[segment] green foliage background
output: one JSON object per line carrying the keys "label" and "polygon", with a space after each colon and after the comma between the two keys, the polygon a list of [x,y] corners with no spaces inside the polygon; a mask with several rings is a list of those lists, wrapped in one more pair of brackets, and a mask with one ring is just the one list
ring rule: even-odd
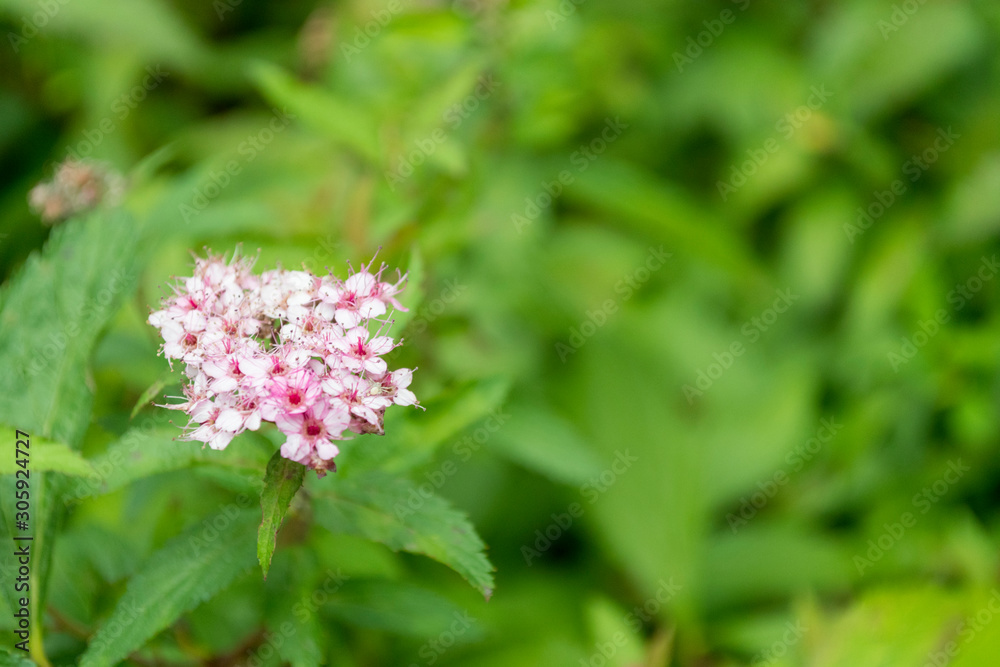
{"label": "green foliage background", "polygon": [[[1,0],[0,147],[5,176],[0,193],[0,423],[5,424],[0,483],[3,543],[11,545],[15,427],[32,433],[33,660],[54,664],[219,665],[560,665],[991,666],[1000,652],[998,396],[1000,329],[995,257],[1000,221],[1000,5],[988,0],[878,2],[414,1]],[[411,273],[395,365],[418,366],[413,387],[428,410],[391,409],[384,438],[365,436],[344,449],[336,475],[308,481],[289,507],[266,582],[255,560],[260,481],[276,441],[248,433],[220,453],[173,441],[178,429],[148,398],[178,392],[145,317],[172,276],[189,273],[190,251],[233,249],[261,252],[258,265],[344,270],[374,255]],[[27,191],[70,153],[108,161],[131,178],[127,202],[49,229],[27,211]],[[3,557],[0,626],[4,646],[13,646],[13,560]],[[20,664],[21,653],[0,654],[0,664]]]}

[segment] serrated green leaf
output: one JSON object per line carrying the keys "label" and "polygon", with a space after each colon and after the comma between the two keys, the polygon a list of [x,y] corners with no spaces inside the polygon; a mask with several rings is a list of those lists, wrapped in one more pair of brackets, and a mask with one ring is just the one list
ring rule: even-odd
{"label": "serrated green leaf", "polygon": [[[130,581],[127,589],[112,614],[92,638],[80,662],[81,667],[103,667],[116,664],[144,645],[146,641],[175,622],[180,616],[218,593],[253,565],[253,527],[256,522],[256,512],[235,510],[235,516],[224,509],[216,516],[226,518],[226,526],[209,532],[201,521],[171,540],[155,554]],[[220,522],[212,520],[209,524],[214,527]]]}
{"label": "serrated green leaf", "polygon": [[306,468],[303,464],[284,458],[278,450],[270,460],[267,466],[261,496],[262,519],[258,531],[258,544],[257,548],[258,560],[266,579],[276,544],[276,535],[293,498],[302,485]]}
{"label": "serrated green leaf", "polygon": [[435,495],[421,495],[410,481],[378,472],[374,472],[350,478],[339,478],[330,490],[316,499],[316,516],[319,523],[332,532],[351,534],[380,542],[394,550],[426,555],[446,565],[460,574],[489,600],[494,587],[493,568],[484,552],[485,546],[464,514],[454,510],[446,500]]}
{"label": "serrated green leaf", "polygon": [[14,653],[5,648],[0,648],[0,667],[34,667],[34,663],[30,661],[27,657],[23,657],[23,655]]}
{"label": "serrated green leaf", "polygon": [[89,356],[98,335],[136,284],[136,250],[140,231],[130,216],[120,212],[102,213],[68,221],[54,231],[42,253],[33,255],[4,289],[0,300],[0,328],[5,334],[0,340],[0,365],[6,369],[0,376],[0,421],[38,436],[49,438],[76,447],[89,422],[91,391],[87,386],[86,373]]}
{"label": "serrated green leaf", "polygon": [[236,440],[223,452],[203,449],[196,443],[176,441],[180,431],[174,427],[153,427],[148,429],[141,426],[130,430],[109,446],[105,453],[93,459],[91,464],[96,474],[86,479],[80,480],[66,490],[66,502],[110,493],[136,481],[154,475],[209,464],[238,472],[259,479],[260,470],[265,467],[265,459],[261,450],[251,446],[241,438]]}
{"label": "serrated green leaf", "polygon": [[[0,421],[29,433],[34,438],[46,438],[77,448],[90,422],[92,395],[87,376],[89,357],[99,334],[137,283],[139,226],[124,211],[98,211],[91,215],[66,221],[54,230],[41,253],[33,254],[0,293],[0,364],[6,371],[0,375]],[[31,596],[32,658],[44,664],[42,619],[54,540],[66,509],[61,499],[66,479],[40,470],[30,479],[34,510],[31,521],[36,555],[29,583],[35,594]]]}
{"label": "serrated green leaf", "polygon": [[[88,476],[93,475],[94,471],[89,462],[65,444],[51,441],[38,437],[31,437],[29,441],[29,448],[25,450],[28,454],[28,468],[31,473],[52,471],[74,476]],[[7,475],[12,474],[21,469],[17,464],[14,456],[0,457],[0,475]],[[11,443],[12,448],[16,440],[15,429],[7,426],[0,426],[0,437],[4,443]]]}

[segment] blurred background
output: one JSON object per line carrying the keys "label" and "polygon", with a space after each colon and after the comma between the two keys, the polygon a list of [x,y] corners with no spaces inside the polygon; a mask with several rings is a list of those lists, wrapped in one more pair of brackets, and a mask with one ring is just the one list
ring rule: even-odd
{"label": "blurred background", "polygon": [[[418,366],[413,388],[426,407],[386,421],[414,443],[397,467],[470,515],[496,568],[496,590],[489,602],[442,566],[301,521],[279,545],[267,583],[252,569],[152,639],[128,664],[697,666],[770,665],[923,667],[995,665],[1000,649],[1000,460],[997,456],[1000,343],[1000,5],[990,1],[676,2],[517,1],[2,0],[0,62],[0,274],[8,283],[57,230],[29,210],[28,191],[67,158],[99,160],[129,178],[123,206],[135,226],[134,275],[91,349],[76,362],[93,394],[93,413],[78,432],[59,436],[94,459],[136,425],[167,422],[142,392],[171,393],[154,330],[143,322],[171,276],[190,273],[191,251],[259,252],[258,271],[280,265],[339,273],[374,256],[411,273],[395,365]],[[52,664],[73,664],[150,554],[185,526],[196,525],[234,497],[239,486],[200,464],[118,483],[69,508],[51,561],[44,643]],[[277,609],[332,590],[279,647]],[[27,381],[3,391],[43,397],[51,388]],[[92,297],[53,290],[55,301]]]}

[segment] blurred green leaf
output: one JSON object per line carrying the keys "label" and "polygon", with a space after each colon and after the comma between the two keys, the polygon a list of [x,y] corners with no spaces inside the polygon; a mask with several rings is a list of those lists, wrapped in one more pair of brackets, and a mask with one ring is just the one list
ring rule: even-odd
{"label": "blurred green leaf", "polygon": [[[28,455],[26,462],[29,472],[57,472],[69,475],[80,476],[89,476],[94,474],[93,467],[77,453],[64,444],[34,437],[29,440],[30,447],[24,450]],[[0,475],[13,475],[20,469],[14,456],[0,458]],[[7,426],[0,426],[0,437],[4,437],[4,442],[14,443],[18,439],[15,435],[15,429]]]}
{"label": "blurred green leaf", "polygon": [[434,637],[452,628],[458,642],[474,641],[482,637],[482,629],[478,621],[465,610],[429,590],[401,582],[373,580],[346,581],[326,608],[343,622],[362,627],[382,629],[401,635],[422,638]]}
{"label": "blurred green leaf", "polygon": [[260,63],[251,68],[251,76],[268,99],[291,117],[314,128],[328,138],[354,150],[357,154],[372,163],[377,163],[380,158],[380,151],[376,126],[369,114],[345,100],[340,99],[333,93],[315,86],[299,82],[278,67],[265,63]]}
{"label": "blurred green leaf", "polygon": [[548,411],[522,404],[510,407],[511,417],[509,423],[500,428],[490,443],[491,450],[510,460],[560,483],[579,485],[601,472],[599,460],[590,447],[575,430],[571,424]]}
{"label": "blurred green leaf", "polygon": [[166,371],[141,394],[130,414],[130,420],[134,418],[142,408],[146,406],[154,400],[160,397],[162,389],[177,380],[172,371]]}
{"label": "blurred green leaf", "polygon": [[747,276],[756,281],[763,279],[763,273],[756,260],[744,248],[730,229],[680,189],[662,181],[632,165],[605,156],[595,161],[577,175],[566,191],[571,198],[606,211],[651,239],[664,239],[666,252],[673,252],[675,248],[700,257],[719,266],[736,275]]}
{"label": "blurred green leaf", "polygon": [[[29,17],[37,32],[39,23],[45,29],[92,40],[94,44],[115,45],[118,49],[141,54],[144,59],[154,62],[165,62],[193,73],[207,64],[207,49],[181,18],[172,4],[158,0],[79,0],[48,6],[46,10],[36,2],[29,0],[1,0],[0,7],[4,14],[20,26]],[[18,34],[21,38],[32,33]]]}

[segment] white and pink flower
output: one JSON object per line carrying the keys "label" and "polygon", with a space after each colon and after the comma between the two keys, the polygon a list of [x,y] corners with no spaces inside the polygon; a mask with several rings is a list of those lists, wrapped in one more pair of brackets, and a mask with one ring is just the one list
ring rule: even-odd
{"label": "white and pink flower", "polygon": [[183,362],[189,383],[184,387],[185,402],[164,406],[187,413],[190,420],[182,439],[202,441],[215,449],[224,449],[236,435],[271,421],[287,437],[280,454],[316,470],[319,476],[336,469],[332,459],[340,452],[335,442],[360,433],[383,433],[383,411],[390,405],[417,405],[416,398],[408,388],[413,374],[408,368],[390,371],[383,357],[399,344],[382,332],[387,322],[377,319],[393,309],[404,310],[395,298],[406,276],[393,284],[380,281],[384,265],[374,275],[365,267],[342,281],[332,276],[317,277],[306,271],[273,270],[256,277],[252,272],[253,259],[236,257],[228,263],[221,257],[196,258],[194,275],[180,282],[147,321],[159,330],[164,341],[161,351],[168,360]]}

